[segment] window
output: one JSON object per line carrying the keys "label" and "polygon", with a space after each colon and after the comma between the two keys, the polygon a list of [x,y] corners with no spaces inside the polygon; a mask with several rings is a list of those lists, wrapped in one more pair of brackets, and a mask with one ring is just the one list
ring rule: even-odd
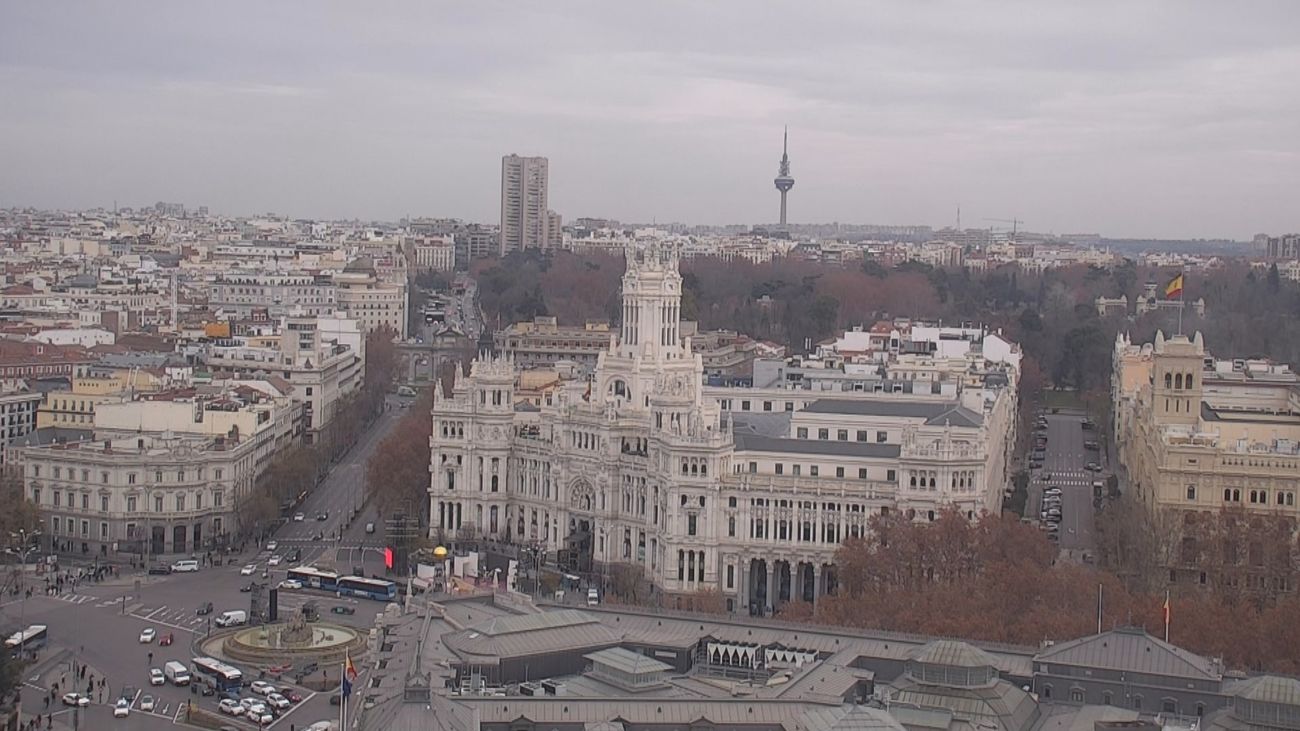
{"label": "window", "polygon": [[848,429],[841,429],[837,431],[837,441],[848,441]]}
{"label": "window", "polygon": [[53,469],[53,479],[61,479],[61,467],[55,466]]}
{"label": "window", "polygon": [[800,439],[808,439],[808,429],[805,427],[798,427],[796,430],[796,437]]}
{"label": "window", "polygon": [[748,466],[749,468],[749,473],[753,474],[757,473],[757,463],[751,461]]}
{"label": "window", "polygon": [[108,496],[101,496],[100,502],[101,506],[100,508],[101,512],[107,513],[109,510],[109,500]]}
{"label": "window", "polygon": [[34,478],[40,476],[41,465],[32,465],[33,473]]}
{"label": "window", "polygon": [[219,508],[223,506],[223,493],[220,491],[214,491],[213,496],[213,503],[214,507]]}
{"label": "window", "polygon": [[741,411],[750,411],[750,400],[741,400]]}
{"label": "window", "polygon": [[82,510],[89,510],[89,495],[83,494],[81,497],[81,506]]}
{"label": "window", "polygon": [[[784,465],[781,463],[775,463],[775,474],[780,475],[784,474]],[[56,503],[57,506],[57,500]]]}
{"label": "window", "polygon": [[730,589],[734,588],[735,570],[735,566],[728,564],[726,573],[727,581],[727,588]]}
{"label": "window", "polygon": [[868,441],[868,432],[865,430],[856,430],[856,441],[860,442],[864,442]]}
{"label": "window", "polygon": [[83,482],[90,482],[90,471],[87,469],[81,469],[81,478]]}
{"label": "window", "polygon": [[203,493],[195,493],[195,510],[202,510],[203,506]]}
{"label": "window", "polygon": [[178,471],[177,476],[177,482],[184,482],[185,478],[185,473],[183,469]]}
{"label": "window", "polygon": [[866,480],[868,476],[868,472],[867,468],[859,468],[858,473],[858,478]]}
{"label": "window", "polygon": [[791,402],[786,402],[784,405],[784,410],[787,412],[794,412],[794,404]]}
{"label": "window", "polygon": [[845,469],[842,467],[836,467],[836,477],[841,478],[845,477]]}
{"label": "window", "polygon": [[1070,701],[1077,703],[1084,703],[1084,690],[1077,688],[1073,688],[1070,692]]}
{"label": "window", "polygon": [[223,477],[223,468],[214,468],[214,476],[216,480],[221,480]]}
{"label": "window", "polygon": [[792,475],[798,476],[802,474],[802,466],[798,464],[792,465]]}
{"label": "window", "polygon": [[887,481],[892,482],[896,481],[896,469],[888,469],[886,477]]}
{"label": "window", "polygon": [[884,443],[888,440],[888,435],[887,431],[876,431],[876,443]]}
{"label": "window", "polygon": [[1172,714],[1177,714],[1177,702],[1173,699],[1167,698],[1162,700],[1162,712]]}
{"label": "window", "polygon": [[127,512],[135,512],[137,508],[137,498],[133,496],[127,497]]}
{"label": "window", "polygon": [[1186,490],[1186,500],[1192,501],[1196,499],[1196,489],[1194,485],[1187,485]]}
{"label": "window", "polygon": [[1113,705],[1113,694],[1109,691],[1105,691],[1102,695],[1102,701],[1103,705]]}
{"label": "window", "polygon": [[163,512],[163,496],[159,495],[155,496],[155,500],[154,511],[159,513]]}
{"label": "window", "polygon": [[735,516],[728,516],[728,537],[735,537],[736,520]]}
{"label": "window", "polygon": [[32,502],[39,505],[41,498],[41,493],[40,488],[32,488]]}
{"label": "window", "polygon": [[128,473],[128,484],[136,484],[136,473]]}
{"label": "window", "polygon": [[768,412],[772,411],[772,401],[764,401],[763,406],[763,411]]}
{"label": "window", "polygon": [[100,540],[108,540],[108,522],[100,522]]}
{"label": "window", "polygon": [[85,537],[89,537],[89,520],[82,520],[80,526],[80,534],[83,538]]}
{"label": "window", "polygon": [[155,477],[154,481],[157,483],[161,483],[163,480],[163,474],[160,470],[155,472]]}
{"label": "window", "polygon": [[813,464],[810,468],[810,475],[814,477],[819,476],[819,466]]}
{"label": "window", "polygon": [[53,494],[53,505],[58,508],[61,504],[61,494],[58,490],[54,490],[52,494]]}
{"label": "window", "polygon": [[106,471],[101,472],[101,484],[109,484],[109,473]]}
{"label": "window", "polygon": [[829,440],[829,430],[825,428],[818,429],[818,440]]}

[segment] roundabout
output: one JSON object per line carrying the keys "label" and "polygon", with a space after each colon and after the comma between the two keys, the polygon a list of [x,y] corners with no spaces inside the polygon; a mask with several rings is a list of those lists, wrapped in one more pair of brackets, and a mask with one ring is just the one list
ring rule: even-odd
{"label": "roundabout", "polygon": [[365,653],[367,636],[365,632],[354,628],[323,622],[308,622],[299,614],[293,620],[252,627],[243,627],[219,634],[202,641],[200,645],[204,653],[250,664],[263,665],[310,662],[325,663],[342,662],[345,656],[357,657]]}

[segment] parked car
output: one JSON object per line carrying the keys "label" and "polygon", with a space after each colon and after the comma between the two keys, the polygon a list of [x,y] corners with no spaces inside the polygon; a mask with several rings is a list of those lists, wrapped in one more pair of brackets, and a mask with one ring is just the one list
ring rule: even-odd
{"label": "parked car", "polygon": [[162,564],[151,564],[148,569],[148,574],[153,575],[169,575],[172,571],[170,566]]}
{"label": "parked car", "polygon": [[336,605],[331,608],[331,612],[335,614],[346,615],[351,615],[355,614],[355,609],[351,607],[342,605]]}
{"label": "parked car", "polygon": [[292,521],[297,522],[303,522],[305,519],[305,514],[302,512],[298,512],[293,515]]}
{"label": "parked car", "polygon": [[124,718],[129,716],[130,708],[130,703],[125,698],[121,698],[115,703],[113,710],[113,716],[116,718]]}
{"label": "parked car", "polygon": [[62,701],[64,705],[80,707],[87,707],[90,703],[90,698],[82,694],[74,692],[70,692],[62,695]]}
{"label": "parked car", "polygon": [[152,643],[156,637],[156,629],[150,627],[143,630],[140,634],[138,640],[140,643],[145,644]]}
{"label": "parked car", "polygon": [[256,680],[251,683],[250,688],[253,692],[262,695],[267,695],[276,691],[276,688],[268,682],[260,680]]}
{"label": "parked car", "polygon": [[149,681],[151,686],[157,686],[164,685],[166,680],[165,676],[162,670],[158,668],[151,668],[149,674]]}
{"label": "parked car", "polygon": [[207,602],[201,603],[195,613],[199,616],[210,615],[213,611],[213,602]]}
{"label": "parked car", "polygon": [[267,702],[275,709],[283,710],[292,706],[292,703],[284,696],[277,692],[272,692],[267,695]]}
{"label": "parked car", "polygon": [[152,695],[143,695],[140,700],[140,711],[151,712],[154,711],[155,701]]}
{"label": "parked car", "polygon": [[232,716],[239,716],[243,714],[245,710],[238,701],[227,698],[221,700],[218,705],[220,711]]}

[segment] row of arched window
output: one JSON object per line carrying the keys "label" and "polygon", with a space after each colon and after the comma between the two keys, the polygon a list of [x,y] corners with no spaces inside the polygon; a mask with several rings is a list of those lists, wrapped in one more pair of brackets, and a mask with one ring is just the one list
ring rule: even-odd
{"label": "row of arched window", "polygon": [[1164,385],[1166,389],[1183,390],[1188,390],[1194,388],[1194,377],[1192,373],[1172,373],[1166,372],[1164,375]]}

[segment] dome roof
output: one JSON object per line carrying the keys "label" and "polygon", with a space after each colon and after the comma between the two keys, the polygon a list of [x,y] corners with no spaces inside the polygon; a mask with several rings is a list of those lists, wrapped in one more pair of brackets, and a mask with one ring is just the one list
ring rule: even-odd
{"label": "dome roof", "polygon": [[801,718],[801,728],[807,731],[903,731],[905,727],[885,710],[862,705],[855,705],[830,708],[819,708],[806,712]]}
{"label": "dome roof", "polygon": [[927,644],[912,651],[908,658],[910,661],[936,665],[971,668],[996,666],[995,659],[986,652],[967,643],[953,640],[939,640]]}
{"label": "dome roof", "polygon": [[1234,697],[1248,700],[1286,705],[1300,706],[1300,680],[1269,675],[1252,678],[1241,683],[1234,688],[1232,693]]}

